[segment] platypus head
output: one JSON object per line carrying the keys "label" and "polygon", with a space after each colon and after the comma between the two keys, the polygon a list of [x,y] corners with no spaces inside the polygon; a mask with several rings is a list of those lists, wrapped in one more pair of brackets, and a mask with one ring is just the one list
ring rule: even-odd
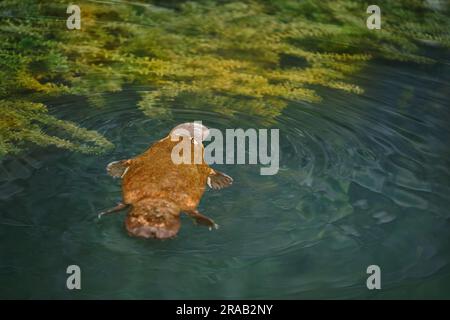
{"label": "platypus head", "polygon": [[195,143],[201,144],[204,139],[209,135],[209,129],[205,126],[200,123],[202,122],[192,122],[188,123],[184,123],[177,126],[171,130],[170,135],[173,139],[173,140],[177,140],[176,139],[175,137],[180,136],[186,136],[190,138],[193,138]]}
{"label": "platypus head", "polygon": [[127,216],[125,223],[128,233],[133,236],[144,238],[150,238],[165,239],[174,237],[178,232],[180,228],[180,210],[175,204],[169,201],[161,199],[143,199],[135,204]]}

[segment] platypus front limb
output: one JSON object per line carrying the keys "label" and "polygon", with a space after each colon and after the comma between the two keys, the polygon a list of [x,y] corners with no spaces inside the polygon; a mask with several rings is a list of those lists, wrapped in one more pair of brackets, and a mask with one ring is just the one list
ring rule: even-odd
{"label": "platypus front limb", "polygon": [[209,187],[215,190],[221,189],[232,185],[233,181],[233,179],[229,176],[219,171],[210,168],[210,173],[207,179],[207,183]]}
{"label": "platypus front limb", "polygon": [[123,178],[127,172],[130,165],[131,164],[131,160],[118,160],[120,161],[115,161],[108,164],[106,170],[107,168],[107,173],[111,176],[115,178]]}
{"label": "platypus front limb", "polygon": [[204,225],[208,227],[211,231],[214,227],[214,229],[218,229],[219,227],[213,220],[208,217],[203,215],[199,212],[196,210],[192,210],[190,211],[186,211],[186,215],[187,214],[194,219],[195,219],[195,222],[201,225]]}
{"label": "platypus front limb", "polygon": [[100,219],[103,215],[118,212],[128,207],[128,205],[123,203],[118,203],[118,205],[112,208],[102,212],[98,214],[98,219]]}

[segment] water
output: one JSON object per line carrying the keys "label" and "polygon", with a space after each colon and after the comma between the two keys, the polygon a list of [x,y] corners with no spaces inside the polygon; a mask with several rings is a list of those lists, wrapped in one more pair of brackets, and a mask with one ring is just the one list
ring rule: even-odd
{"label": "water", "polygon": [[[56,117],[74,121],[87,128],[99,131],[115,144],[115,150],[102,156],[83,155],[51,148],[33,150],[19,157],[6,159],[0,166],[0,298],[62,298],[71,299],[124,298],[231,298],[450,298],[450,208],[449,95],[449,63],[442,59],[438,65],[422,66],[374,61],[353,80],[367,91],[360,96],[328,90],[322,90],[323,101],[318,104],[292,102],[270,126],[280,129],[281,167],[276,176],[259,176],[259,165],[230,165],[214,166],[233,177],[235,182],[231,188],[219,191],[207,190],[198,209],[222,226],[217,232],[195,226],[188,217],[183,218],[181,231],[176,239],[167,241],[142,240],[128,237],[123,226],[124,214],[112,215],[97,221],[97,213],[116,204],[121,198],[120,183],[106,175],[105,166],[111,161],[130,157],[143,151],[153,142],[167,135],[170,128],[182,122],[200,120],[208,126],[220,129],[256,126],[261,120],[248,115],[227,116],[210,110],[189,108],[178,101],[171,106],[173,117],[169,120],[146,118],[136,107],[139,92],[149,88],[127,87],[122,92],[105,95],[106,106],[102,108],[87,107],[83,97],[65,97],[47,101]],[[82,291],[66,290],[66,267],[72,264],[80,265],[82,272]],[[373,264],[381,266],[382,290],[369,291],[366,287],[366,268]]]}

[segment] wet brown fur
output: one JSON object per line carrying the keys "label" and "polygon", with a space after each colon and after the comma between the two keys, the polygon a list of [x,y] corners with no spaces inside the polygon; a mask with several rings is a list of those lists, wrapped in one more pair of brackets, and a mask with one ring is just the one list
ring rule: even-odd
{"label": "wet brown fur", "polygon": [[[147,238],[151,237],[163,239],[175,236],[180,228],[180,213],[183,212],[200,215],[196,209],[205,190],[208,176],[215,172],[203,161],[203,145],[191,143],[192,164],[174,164],[171,158],[172,149],[179,141],[173,141],[169,136],[153,144],[146,152],[132,159],[126,161],[127,170],[122,178],[123,203],[132,206],[127,215],[125,224],[128,231],[131,235]],[[201,154],[202,164],[193,164],[193,153],[194,149]]]}

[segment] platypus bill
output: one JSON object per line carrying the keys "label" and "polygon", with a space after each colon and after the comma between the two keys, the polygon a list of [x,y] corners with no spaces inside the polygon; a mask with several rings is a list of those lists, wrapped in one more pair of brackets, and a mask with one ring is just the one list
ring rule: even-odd
{"label": "platypus bill", "polygon": [[[142,154],[132,159],[116,161],[111,163],[106,167],[109,175],[122,178],[122,187],[123,201],[113,208],[99,214],[99,218],[103,215],[129,208],[125,223],[126,228],[129,234],[138,237],[163,239],[175,237],[180,228],[180,213],[183,212],[190,216],[199,224],[212,228],[219,228],[213,220],[199,213],[196,209],[205,190],[206,183],[213,189],[219,189],[232,185],[233,179],[227,175],[210,168],[204,160],[204,148],[202,142],[209,134],[209,129],[198,123],[184,123],[172,129],[168,136],[152,145],[149,149]],[[171,159],[172,150],[181,140],[177,139],[190,137],[192,156],[197,152],[202,156],[199,165],[193,161],[188,164],[175,164]]]}

